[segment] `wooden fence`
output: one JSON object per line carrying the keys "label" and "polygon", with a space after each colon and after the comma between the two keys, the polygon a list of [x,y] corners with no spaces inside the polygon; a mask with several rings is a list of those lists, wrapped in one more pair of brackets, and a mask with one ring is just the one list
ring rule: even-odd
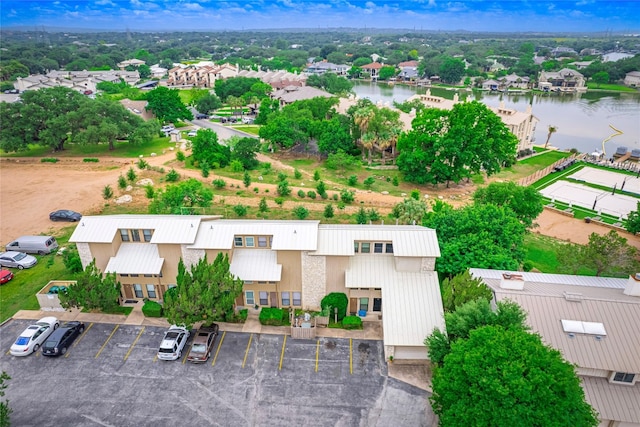
{"label": "wooden fence", "polygon": [[554,171],[556,167],[564,163],[576,160],[577,156],[575,153],[570,156],[559,160],[547,167],[519,180],[518,184],[522,186],[528,186],[537,181],[545,177]]}

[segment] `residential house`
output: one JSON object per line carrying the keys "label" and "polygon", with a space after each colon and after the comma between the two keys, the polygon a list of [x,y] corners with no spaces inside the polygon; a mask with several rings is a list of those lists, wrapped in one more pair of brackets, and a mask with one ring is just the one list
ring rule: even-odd
{"label": "residential house", "polygon": [[299,100],[311,99],[317,97],[322,97],[329,98],[334,96],[332,94],[310,86],[289,86],[276,90],[271,94],[271,98],[279,100],[279,103],[281,107],[292,103]]}
{"label": "residential house", "polygon": [[519,76],[513,73],[503,77],[499,81],[503,82],[506,88],[525,89],[530,89],[530,78],[526,76]]}
{"label": "residential house", "polygon": [[400,70],[397,76],[397,79],[403,81],[415,81],[419,78],[418,69],[419,64],[418,61],[413,60],[411,61],[405,61],[398,64],[398,67]]}
{"label": "residential house", "polygon": [[373,62],[373,63],[368,64],[361,67],[362,70],[370,75],[371,80],[377,80],[379,76],[379,72],[380,70],[383,66],[383,64],[377,62]]}
{"label": "residential house", "polygon": [[640,71],[632,71],[627,73],[626,74],[624,80],[624,84],[631,87],[640,87]]}
{"label": "residential house", "polygon": [[491,79],[484,81],[482,84],[482,89],[485,90],[496,91],[501,90],[501,84],[498,80]]}
{"label": "residential house", "polygon": [[577,55],[577,52],[572,48],[559,46],[551,50],[551,55],[555,58],[567,56],[572,56]]}
{"label": "residential house", "polygon": [[[506,108],[503,101],[498,108],[493,107],[489,107],[502,121],[513,134],[517,137],[518,141],[517,153],[532,150],[534,139],[534,132],[539,119],[532,114],[532,108],[530,104],[524,112]],[[432,95],[428,89],[426,94],[415,94],[406,101],[410,101],[417,99],[430,108],[436,108],[448,110],[452,109],[454,105],[460,102],[458,94],[455,94],[452,100]],[[499,84],[499,82],[495,81],[494,82]]]}
{"label": "residential house", "polygon": [[567,65],[571,65],[573,66],[578,70],[582,70],[586,68],[594,62],[595,61],[577,61],[569,64]]}
{"label": "residential house", "polygon": [[126,67],[132,66],[137,68],[141,65],[147,64],[146,63],[146,62],[142,60],[137,59],[133,58],[135,59],[126,60],[119,63],[117,65],[119,69],[124,71]]}
{"label": "residential house", "polygon": [[94,259],[98,269],[107,273],[115,273],[122,285],[121,300],[140,300],[147,298],[161,302],[165,291],[175,285],[180,258],[188,269],[205,256],[212,261],[220,252],[229,256],[231,273],[244,281],[243,292],[236,302],[238,307],[291,307],[318,311],[322,297],[332,292],[344,292],[349,300],[348,312],[377,322],[381,316],[386,355],[399,359],[427,359],[427,352],[422,340],[437,327],[444,331],[443,310],[435,262],[440,253],[435,230],[419,226],[377,225],[331,225],[308,221],[225,220],[215,216],[175,215],[113,215],[109,216],[84,216],[69,240],[76,244],[84,268]]}
{"label": "residential house", "polygon": [[347,65],[343,64],[338,65],[325,61],[317,62],[310,63],[304,71],[305,74],[310,75],[317,74],[315,75],[320,75],[324,74],[328,72],[333,73],[340,76],[347,76],[347,71],[351,68]]}
{"label": "residential house", "polygon": [[168,71],[167,86],[176,87],[194,87],[213,88],[217,79],[224,79],[237,76],[238,72],[238,68],[232,65],[227,63],[220,65],[216,65],[210,62],[203,62],[186,66],[181,64]]}
{"label": "residential house", "polygon": [[119,83],[123,80],[130,85],[137,83],[140,79],[138,71],[122,71],[118,70],[96,71],[59,71],[55,70],[49,72],[45,75],[31,75],[24,78],[18,77],[13,87],[21,92],[28,90],[37,90],[47,88],[62,86],[84,93],[95,93],[97,90],[97,84],[106,81],[106,82]]}
{"label": "residential house", "polygon": [[559,71],[553,72],[542,71],[539,76],[538,83],[538,88],[544,91],[567,92],[586,92],[587,90],[585,79],[582,74],[575,70],[564,68]]}
{"label": "residential house", "polygon": [[242,70],[236,75],[239,77],[251,77],[260,79],[261,81],[270,85],[276,90],[291,86],[295,86],[299,87],[306,86],[307,76],[303,73],[299,74],[286,71],[277,70],[275,71],[264,71],[260,69],[258,71],[250,70]]}
{"label": "residential house", "polygon": [[471,275],[480,279],[493,291],[494,301],[510,300],[519,304],[527,314],[527,322],[533,332],[539,334],[546,344],[560,351],[566,360],[575,365],[588,403],[599,413],[600,427],[640,427],[640,331],[637,326],[640,321],[640,277],[630,277],[626,279],[520,272],[507,272],[485,269],[470,269]]}

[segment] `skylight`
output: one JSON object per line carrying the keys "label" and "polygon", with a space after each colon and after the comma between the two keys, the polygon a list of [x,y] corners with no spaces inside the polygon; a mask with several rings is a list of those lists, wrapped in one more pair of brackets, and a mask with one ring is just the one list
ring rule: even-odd
{"label": "skylight", "polygon": [[603,323],[597,322],[589,322],[573,320],[567,320],[563,319],[561,320],[564,332],[571,333],[577,333],[584,334],[605,336],[606,332]]}

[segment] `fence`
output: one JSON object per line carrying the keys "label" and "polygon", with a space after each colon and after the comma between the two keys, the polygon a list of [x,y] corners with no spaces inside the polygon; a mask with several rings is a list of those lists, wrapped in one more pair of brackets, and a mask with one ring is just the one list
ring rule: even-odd
{"label": "fence", "polygon": [[561,159],[553,163],[553,164],[526,177],[522,178],[517,183],[522,186],[528,186],[537,181],[545,177],[555,170],[558,167],[564,163],[571,162],[576,160],[577,156],[576,154],[572,154],[572,155],[566,158]]}

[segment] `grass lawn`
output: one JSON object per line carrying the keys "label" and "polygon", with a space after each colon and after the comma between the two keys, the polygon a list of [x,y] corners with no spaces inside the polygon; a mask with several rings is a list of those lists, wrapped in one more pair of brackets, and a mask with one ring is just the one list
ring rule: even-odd
{"label": "grass lawn", "polygon": [[259,133],[260,126],[254,125],[232,125],[231,127],[234,129],[242,131],[257,136]]}
{"label": "grass lawn", "polygon": [[499,180],[510,180],[515,181],[528,176],[550,165],[563,158],[569,157],[571,154],[570,152],[554,150],[547,150],[540,154],[529,157],[519,161],[513,166],[498,173],[494,177]]}
{"label": "grass lawn", "polygon": [[623,85],[615,84],[598,84],[594,82],[587,82],[588,89],[593,90],[607,91],[626,92],[637,92],[637,89],[628,87]]}
{"label": "grass lawn", "polygon": [[[565,243],[553,238],[532,233],[525,236],[524,243],[525,257],[525,261],[529,261],[535,269],[543,273],[560,274],[567,274],[567,272],[560,271],[560,266],[557,257],[558,249],[567,243]],[[583,268],[577,273],[580,275],[595,276],[595,270],[591,270]]]}

